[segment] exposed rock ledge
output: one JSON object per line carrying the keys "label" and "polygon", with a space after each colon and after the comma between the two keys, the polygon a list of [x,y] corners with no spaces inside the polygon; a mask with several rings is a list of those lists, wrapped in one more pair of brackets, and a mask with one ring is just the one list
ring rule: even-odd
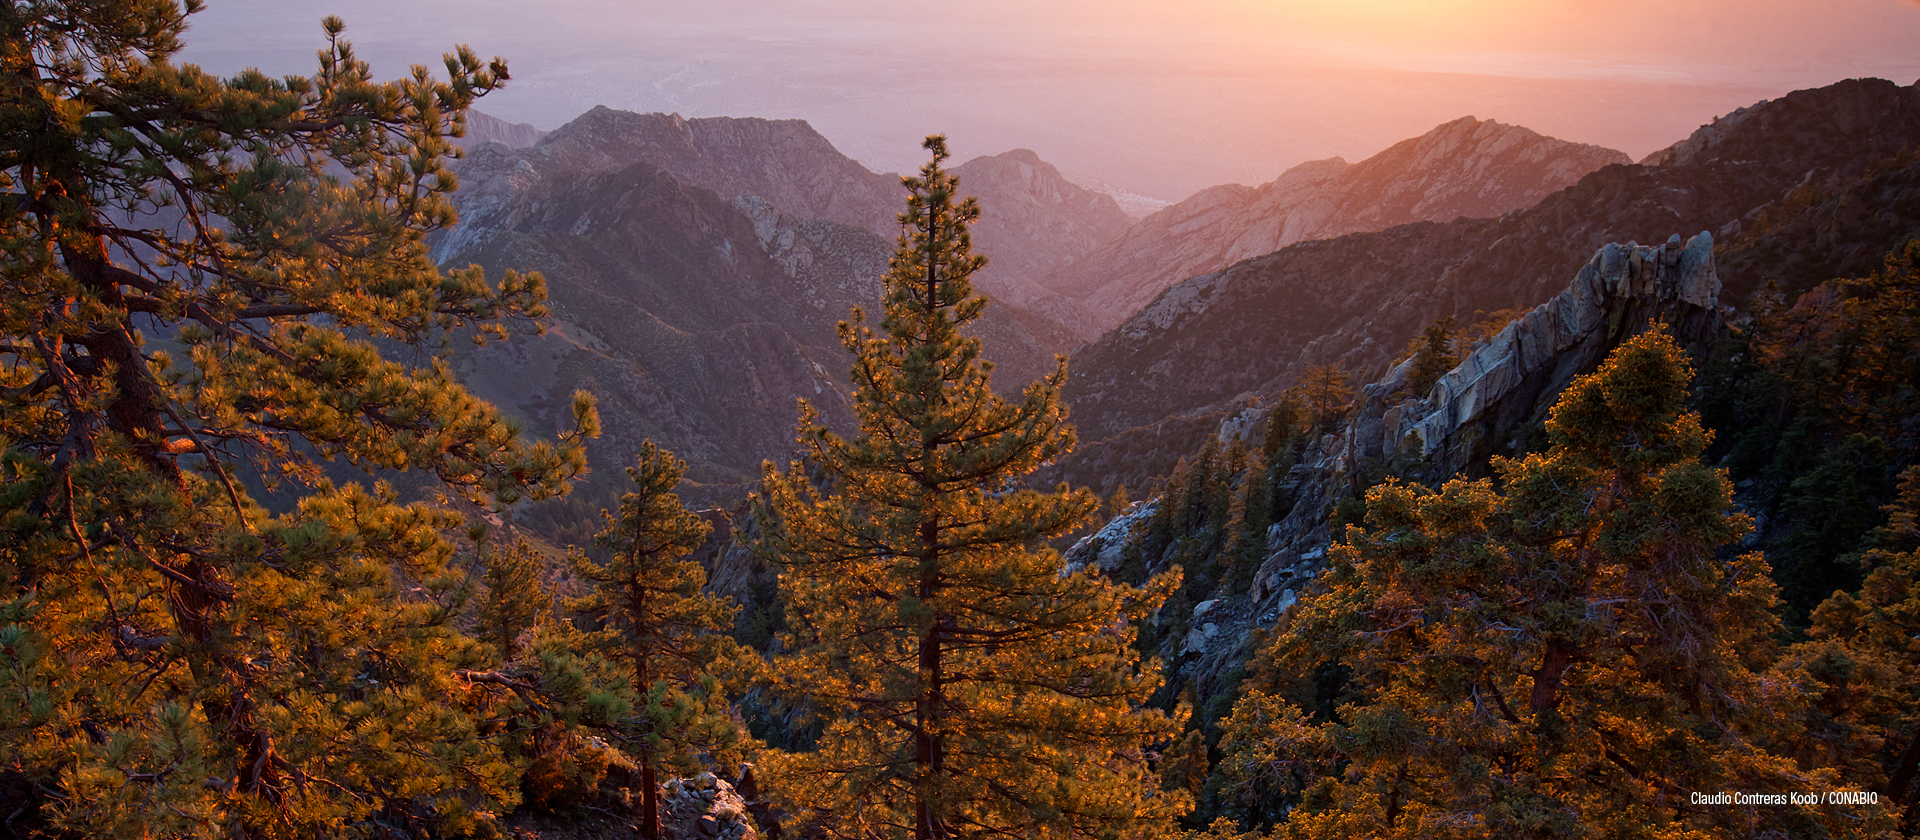
{"label": "exposed rock ledge", "polygon": [[[1622,342],[1661,323],[1686,347],[1703,347],[1723,331],[1711,235],[1703,232],[1684,244],[1677,234],[1662,246],[1608,245],[1601,248],[1561,294],[1516,320],[1474,350],[1423,397],[1404,393],[1410,359],[1362,390],[1362,404],[1346,427],[1311,444],[1287,479],[1297,502],[1291,513],[1268,530],[1268,558],[1256,575],[1251,594],[1222,600],[1207,616],[1215,631],[1183,640],[1183,648],[1167,654],[1198,654],[1213,667],[1235,658],[1252,625],[1274,622],[1323,565],[1329,539],[1328,514],[1334,503],[1388,468],[1434,482],[1456,474],[1483,475],[1491,456],[1515,451],[1529,428],[1545,420],[1560,392],[1576,377],[1591,372]],[[1135,507],[1065,553],[1069,570],[1092,563],[1111,570],[1159,503],[1157,499]],[[1221,434],[1262,424],[1230,417]]]}

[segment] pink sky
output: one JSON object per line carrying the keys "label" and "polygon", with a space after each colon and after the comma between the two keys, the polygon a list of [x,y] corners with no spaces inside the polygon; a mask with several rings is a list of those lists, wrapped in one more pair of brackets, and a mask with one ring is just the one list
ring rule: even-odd
{"label": "pink sky", "polygon": [[1355,161],[1443,122],[1469,114],[1643,156],[1734,107],[1853,76],[1883,76],[1907,85],[1920,76],[1920,5],[1912,0],[1691,0],[1370,0],[990,0],[937,4],[840,0],[590,0],[535,4],[514,0],[342,0],[330,3],[211,0],[190,31],[187,58],[223,74],[253,65],[272,73],[310,72],[322,14],[339,14],[376,72],[392,77],[458,43],[510,59],[515,81],[480,105],[488,113],[550,129],[594,105],[699,116],[806,118],[847,153],[878,170],[905,170],[918,160],[917,138],[937,130],[949,134],[960,158],[1028,146],[1069,173],[1172,200],[1215,182],[1259,183],[1304,160],[1339,155]]}

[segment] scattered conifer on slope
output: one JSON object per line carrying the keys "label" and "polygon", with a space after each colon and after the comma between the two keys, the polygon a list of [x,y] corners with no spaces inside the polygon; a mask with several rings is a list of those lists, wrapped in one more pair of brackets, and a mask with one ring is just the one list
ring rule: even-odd
{"label": "scattered conifer on slope", "polygon": [[640,772],[641,837],[658,840],[661,832],[657,785],[661,769],[694,770],[699,756],[736,752],[742,737],[716,674],[737,652],[729,636],[736,609],[730,602],[701,592],[707,578],[701,564],[688,556],[704,542],[709,525],[697,515],[686,511],[673,491],[684,475],[685,464],[648,441],[627,473],[635,488],[621,497],[619,511],[603,513],[607,525],[597,540],[608,558],[602,563],[576,553],[571,562],[577,575],[595,585],[592,593],[569,606],[574,613],[601,621],[603,629],[574,638],[570,650],[596,654],[621,664],[630,675],[629,683],[594,701],[606,708],[595,716],[604,728],[634,756]]}

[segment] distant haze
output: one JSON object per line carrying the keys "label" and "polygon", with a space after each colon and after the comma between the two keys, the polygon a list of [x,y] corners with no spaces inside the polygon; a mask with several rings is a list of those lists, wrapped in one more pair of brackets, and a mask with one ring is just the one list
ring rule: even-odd
{"label": "distant haze", "polygon": [[1681,139],[1702,123],[1753,101],[1854,76],[1883,76],[1907,85],[1920,75],[1920,3],[1909,0],[1691,0],[1361,0],[990,0],[937,4],[835,0],[561,0],[342,0],[327,3],[213,0],[193,19],[184,59],[226,76],[251,65],[272,74],[312,73],[322,15],[341,15],[358,50],[381,78],[399,76],[414,62],[438,68],[438,56],[456,43],[508,59],[514,80],[479,106],[495,116],[551,129],[599,103],[625,110],[806,119],[845,152],[878,171],[908,171],[922,160],[917,141],[927,133],[946,132],[959,160],[1025,146],[1072,175],[1169,200],[1220,182],[1263,183],[1295,163],[1338,155],[1354,161],[1462,115],[1517,124],[1563,139],[1609,146],[1639,157]]}

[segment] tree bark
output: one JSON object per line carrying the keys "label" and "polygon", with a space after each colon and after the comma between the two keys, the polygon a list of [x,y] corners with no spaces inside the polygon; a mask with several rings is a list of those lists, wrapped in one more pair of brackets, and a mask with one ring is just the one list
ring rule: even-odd
{"label": "tree bark", "polygon": [[[940,726],[943,701],[943,670],[941,639],[943,618],[937,616],[920,640],[918,666],[924,689],[916,700],[915,759],[916,763],[915,808],[915,840],[932,840],[945,834],[940,828],[944,821],[934,811],[929,800],[941,768],[941,745],[935,730]],[[918,595],[930,607],[937,592],[939,583],[937,546],[938,528],[937,518],[929,517],[921,523],[920,533],[924,551]]]}

